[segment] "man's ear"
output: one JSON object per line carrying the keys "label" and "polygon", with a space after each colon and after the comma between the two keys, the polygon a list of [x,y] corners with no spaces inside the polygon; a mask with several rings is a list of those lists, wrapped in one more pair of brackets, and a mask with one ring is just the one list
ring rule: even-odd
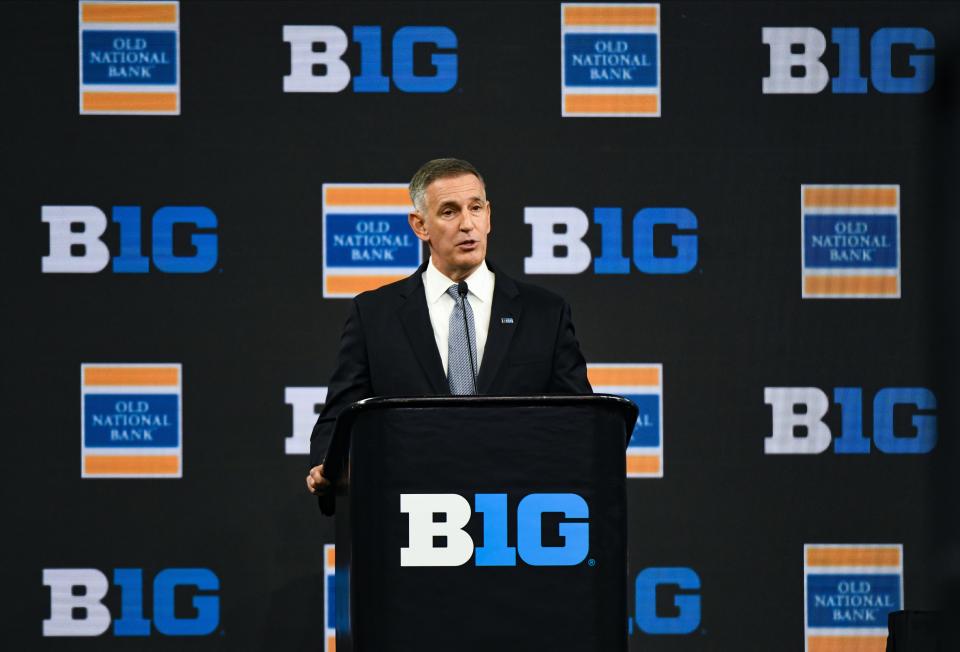
{"label": "man's ear", "polygon": [[412,212],[408,214],[408,222],[415,235],[422,241],[429,242],[429,236],[425,221],[419,212]]}

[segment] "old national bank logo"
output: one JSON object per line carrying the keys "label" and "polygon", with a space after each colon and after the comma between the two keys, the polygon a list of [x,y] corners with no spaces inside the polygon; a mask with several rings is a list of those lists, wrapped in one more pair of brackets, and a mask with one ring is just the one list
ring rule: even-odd
{"label": "old national bank logo", "polygon": [[659,4],[603,4],[563,3],[561,9],[562,117],[659,117],[661,113],[660,15]]}
{"label": "old national bank logo", "polygon": [[81,369],[81,445],[83,478],[182,478],[182,373],[180,364],[82,364]]}
{"label": "old national bank logo", "polygon": [[324,599],[325,603],[324,616],[324,652],[335,652],[336,644],[335,597],[336,593],[335,554],[335,544],[324,544],[323,548],[324,560]]}
{"label": "old national bank logo", "polygon": [[409,228],[408,215],[413,209],[405,184],[323,184],[323,298],[351,298],[362,292],[375,289],[408,276],[418,268],[422,261],[422,245]]}
{"label": "old national bank logo", "polygon": [[640,410],[627,450],[627,478],[660,478],[664,475],[662,400],[662,364],[639,364],[613,363],[609,364],[588,364],[587,375],[595,393],[604,393],[622,396],[635,403]]}
{"label": "old national bank logo", "polygon": [[900,273],[900,202],[899,185],[801,185],[801,194],[803,298],[899,298],[901,294]]}
{"label": "old national bank logo", "polygon": [[79,6],[79,83],[80,114],[180,115],[179,2],[81,2]]}
{"label": "old national bank logo", "polygon": [[836,545],[806,544],[804,548],[805,636],[805,652],[883,652],[886,648],[888,614],[903,608],[903,586],[902,545]]}

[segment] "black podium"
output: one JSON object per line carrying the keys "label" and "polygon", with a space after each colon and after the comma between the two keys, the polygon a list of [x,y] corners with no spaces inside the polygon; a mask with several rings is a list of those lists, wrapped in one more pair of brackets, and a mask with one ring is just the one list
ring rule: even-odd
{"label": "black podium", "polygon": [[616,396],[450,397],[407,399],[371,399],[354,404],[340,416],[325,462],[327,472],[336,477],[336,615],[338,652],[548,650],[552,651],[627,650],[627,577],[625,447],[638,412],[632,403]]}

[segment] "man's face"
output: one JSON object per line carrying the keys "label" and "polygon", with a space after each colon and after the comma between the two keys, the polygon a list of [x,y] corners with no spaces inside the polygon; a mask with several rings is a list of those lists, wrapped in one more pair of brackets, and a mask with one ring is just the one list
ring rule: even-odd
{"label": "man's face", "polygon": [[490,204],[486,199],[484,186],[474,174],[467,174],[437,179],[427,186],[424,199],[425,209],[423,215],[418,211],[409,214],[409,222],[417,237],[428,243],[434,264],[442,273],[456,282],[469,275],[486,258],[487,236],[490,231]]}

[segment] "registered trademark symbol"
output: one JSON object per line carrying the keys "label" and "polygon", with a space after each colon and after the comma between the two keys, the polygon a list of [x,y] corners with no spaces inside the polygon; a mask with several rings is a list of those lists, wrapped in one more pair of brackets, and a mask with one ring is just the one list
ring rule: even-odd
{"label": "registered trademark symbol", "polygon": [[588,560],[588,566],[592,567],[596,566],[596,562],[597,563],[595,559],[592,558]]}

